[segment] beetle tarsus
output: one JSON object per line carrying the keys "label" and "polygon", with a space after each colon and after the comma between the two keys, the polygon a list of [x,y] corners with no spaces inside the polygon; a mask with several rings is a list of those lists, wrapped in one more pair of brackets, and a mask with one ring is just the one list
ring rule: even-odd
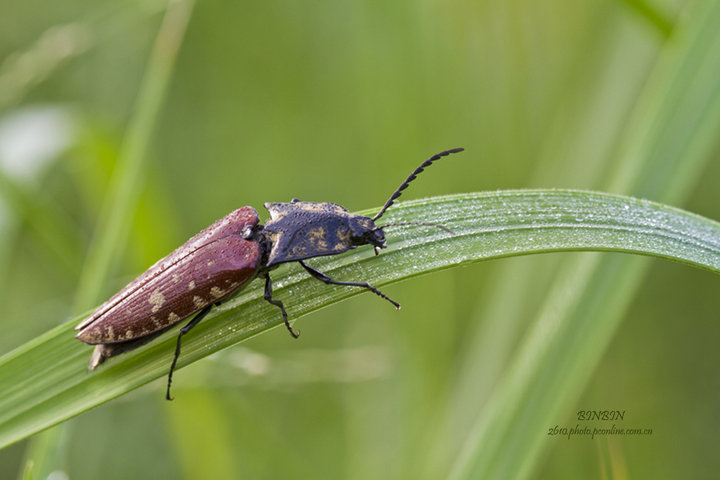
{"label": "beetle tarsus", "polygon": [[264,299],[273,305],[279,307],[282,313],[285,325],[292,337],[296,339],[300,336],[300,332],[295,332],[289,322],[287,313],[282,302],[278,300],[272,299],[272,290],[271,281],[269,273],[265,272],[264,276],[265,278],[265,282]]}
{"label": "beetle tarsus", "polygon": [[166,400],[171,401],[174,399],[170,395],[170,390],[173,372],[174,370],[181,351],[181,340],[183,335],[187,333],[203,319],[209,312],[213,305],[209,305],[196,314],[188,324],[181,328],[177,338],[177,340],[175,352],[168,376],[168,381],[166,395]]}
{"label": "beetle tarsus", "polygon": [[383,293],[381,291],[365,282],[353,282],[337,281],[332,279],[325,274],[309,266],[302,261],[298,261],[308,273],[313,277],[327,284],[331,284],[345,286],[353,286],[367,289],[394,305],[396,309],[400,309],[400,304],[390,298]]}

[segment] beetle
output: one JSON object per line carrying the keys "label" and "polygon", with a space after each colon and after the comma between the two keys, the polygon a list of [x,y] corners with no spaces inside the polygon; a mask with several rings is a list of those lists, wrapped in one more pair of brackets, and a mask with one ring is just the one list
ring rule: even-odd
{"label": "beetle", "polygon": [[383,228],[398,225],[429,225],[447,229],[435,223],[409,222],[376,226],[376,222],[420,173],[438,159],[464,150],[456,147],[434,155],[417,167],[393,193],[378,213],[371,218],[350,213],[342,206],[331,203],[305,202],[295,199],[288,203],[265,203],[271,219],[260,226],[257,211],[248,206],[237,209],[194,236],[176,250],[157,262],[98,308],[78,325],[76,338],[95,347],[90,360],[89,370],[93,370],[109,358],[145,344],[186,318],[193,317],[178,333],[174,355],[168,375],[166,399],[171,400],[170,391],[173,372],[180,354],[182,337],[201,321],[211,309],[241,290],[256,277],[265,280],[264,299],[280,309],[286,328],[295,339],[300,335],[290,325],[283,303],[272,296],[272,281],[269,273],[280,264],[297,261],[311,276],[327,284],[358,287],[372,292],[399,308],[400,304],[366,282],[336,281],[305,263],[308,258],[339,254],[362,245],[373,245],[376,255],[387,246]]}

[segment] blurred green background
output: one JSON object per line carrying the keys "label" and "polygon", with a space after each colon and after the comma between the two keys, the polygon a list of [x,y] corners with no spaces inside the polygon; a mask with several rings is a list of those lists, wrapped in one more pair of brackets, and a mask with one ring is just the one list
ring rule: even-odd
{"label": "blurred green background", "polygon": [[[117,255],[97,298],[83,308],[75,304],[81,273],[117,160],[132,128],[150,57],[167,5],[163,2],[9,1],[0,19],[0,353],[6,353],[98,303],[209,223],[240,206],[251,205],[265,218],[264,201],[333,201],[354,210],[379,207],[411,169],[436,151],[463,145],[468,152],[435,165],[402,198],[460,192],[529,187],[564,187],[606,190],[667,201],[660,193],[674,188],[644,176],[644,190],[622,189],[621,148],[650,82],[658,82],[657,62],[672,46],[677,32],[704,2],[664,0],[438,1],[391,2],[338,0],[245,2],[200,1],[195,4],[156,119],[142,129],[151,137],[141,165],[141,188],[123,254]],[[164,402],[162,379],[73,419],[47,438],[53,446],[42,460],[29,453],[36,437],[0,451],[0,478],[17,478],[29,459],[77,479],[112,478],[447,478],[467,449],[474,449],[470,425],[483,415],[556,280],[566,260],[595,255],[575,253],[514,258],[436,273],[383,289],[404,305],[398,313],[372,295],[361,295],[298,320],[299,342],[278,329],[197,363],[177,373],[174,404]],[[504,443],[505,456],[526,466],[517,475],[527,478],[717,478],[716,433],[720,427],[720,379],[715,368],[720,337],[718,279],[706,272],[652,259],[607,346],[599,339],[601,357],[576,358],[585,373],[575,384],[581,393],[544,428],[513,433],[534,440],[540,450],[530,455],[511,441]],[[652,429],[652,435],[566,438],[547,435],[547,428],[576,426],[578,410],[625,410],[624,427]],[[717,142],[674,204],[719,220]],[[600,290],[592,302],[605,302]],[[675,162],[685,161],[680,146]]]}

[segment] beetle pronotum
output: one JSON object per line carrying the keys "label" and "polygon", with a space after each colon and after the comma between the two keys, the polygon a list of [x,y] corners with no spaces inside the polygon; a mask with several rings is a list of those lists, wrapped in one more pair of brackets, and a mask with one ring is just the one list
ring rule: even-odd
{"label": "beetle pronotum", "polygon": [[184,319],[194,316],[179,332],[174,357],[169,371],[166,398],[170,400],[170,388],[173,372],[180,354],[182,337],[203,319],[212,308],[239,291],[257,276],[265,280],[264,299],[281,310],[285,325],[292,336],[299,336],[291,327],[283,303],[272,296],[272,284],[269,272],[282,263],[297,261],[313,277],[327,284],[360,287],[372,292],[399,308],[399,304],[374,287],[365,282],[336,281],[305,263],[308,258],[339,254],[362,245],[372,245],[376,253],[387,246],[383,228],[403,224],[443,226],[431,223],[411,222],[376,226],[376,222],[420,173],[435,161],[450,154],[461,152],[461,147],[435,154],[413,171],[392,194],[378,213],[371,218],[350,213],[342,206],[331,203],[304,202],[294,199],[288,203],[265,203],[271,218],[264,226],[259,224],[258,212],[248,206],[237,209],[194,236],[173,252],[155,264],[99,307],[76,327],[78,340],[95,345],[89,367],[91,371],[109,358],[143,345]]}

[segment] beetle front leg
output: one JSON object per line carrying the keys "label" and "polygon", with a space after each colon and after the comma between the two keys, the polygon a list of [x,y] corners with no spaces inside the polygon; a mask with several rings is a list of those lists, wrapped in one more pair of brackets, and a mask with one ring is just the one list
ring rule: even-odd
{"label": "beetle front leg", "polygon": [[272,296],[272,292],[271,279],[269,273],[265,272],[264,276],[265,278],[265,282],[264,299],[270,303],[280,308],[282,313],[285,325],[288,330],[293,338],[297,338],[301,335],[294,331],[289,323],[287,314],[283,304],[281,301],[273,299]]}
{"label": "beetle front leg", "polygon": [[180,329],[177,339],[175,352],[168,376],[168,381],[166,395],[166,400],[174,400],[170,395],[170,390],[173,372],[180,354],[181,348],[181,342],[182,336],[188,332],[202,320],[209,312],[213,305],[208,305],[195,315],[189,323]]}
{"label": "beetle front leg", "polygon": [[353,282],[337,281],[332,279],[323,273],[309,266],[301,260],[299,262],[308,273],[313,277],[327,284],[331,284],[345,286],[353,286],[367,289],[377,295],[393,304],[398,309],[400,308],[400,304],[396,302],[381,292],[381,291],[365,282]]}

